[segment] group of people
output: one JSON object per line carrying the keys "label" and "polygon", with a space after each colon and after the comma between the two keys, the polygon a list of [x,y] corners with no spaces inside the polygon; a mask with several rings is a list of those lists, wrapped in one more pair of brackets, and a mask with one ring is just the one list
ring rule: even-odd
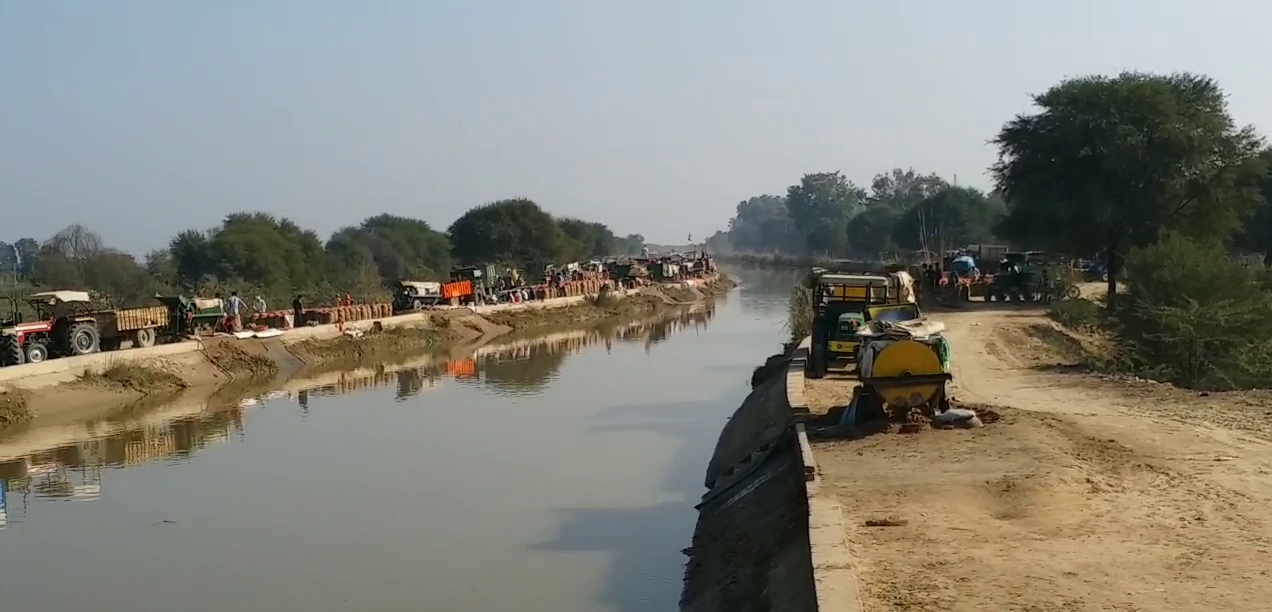
{"label": "group of people", "polygon": [[[223,300],[223,305],[226,315],[226,328],[232,332],[239,332],[243,330],[243,321],[249,310],[247,302],[235,291],[231,291],[226,299],[218,292],[215,297]],[[306,324],[306,313],[302,295],[296,295],[291,305],[293,319],[292,326],[297,328]],[[250,310],[253,315],[259,315],[268,312],[267,304],[262,296],[256,295]],[[354,303],[351,294],[347,293],[343,299],[337,297],[337,303],[346,306],[350,306]]]}

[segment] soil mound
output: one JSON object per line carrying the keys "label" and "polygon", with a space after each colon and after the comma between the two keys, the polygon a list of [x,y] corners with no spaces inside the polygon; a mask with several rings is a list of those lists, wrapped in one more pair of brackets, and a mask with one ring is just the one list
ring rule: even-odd
{"label": "soil mound", "polygon": [[212,340],[205,342],[204,352],[208,359],[219,368],[234,378],[255,378],[275,375],[278,370],[277,364],[265,357],[253,354],[227,340]]}
{"label": "soil mound", "polygon": [[187,388],[188,384],[177,375],[171,372],[133,362],[115,363],[101,372],[87,372],[79,377],[79,382],[90,385],[133,390],[144,394],[157,393],[168,393]]}
{"label": "soil mound", "polygon": [[26,392],[16,389],[0,390],[0,427],[13,425],[28,419],[32,416],[28,410]]}

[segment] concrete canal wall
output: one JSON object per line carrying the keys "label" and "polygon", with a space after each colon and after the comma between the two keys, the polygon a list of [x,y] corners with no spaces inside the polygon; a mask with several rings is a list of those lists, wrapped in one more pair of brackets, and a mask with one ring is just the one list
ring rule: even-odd
{"label": "concrete canal wall", "polygon": [[810,340],[805,339],[792,354],[770,360],[753,384],[753,390],[722,430],[704,480],[708,490],[703,497],[687,564],[680,608],[687,612],[856,612],[860,610],[851,558],[844,537],[840,509],[833,499],[818,494],[820,480],[801,418],[808,411],[803,392],[804,370]]}
{"label": "concrete canal wall", "polygon": [[[128,349],[49,360],[40,363],[0,368],[0,386],[10,385],[28,389],[35,389],[59,384],[73,380],[87,370],[102,370],[121,363],[146,363],[159,359],[178,363],[202,360],[201,354],[210,343],[198,339],[144,348]],[[343,327],[333,324],[294,328],[281,335],[263,342],[286,344],[311,340],[324,340],[338,338],[345,334],[345,330],[370,331],[377,325],[387,329],[429,326],[432,315],[449,310],[413,313],[382,318],[346,322]],[[587,296],[572,296],[515,304],[502,304],[456,309],[479,315],[483,315],[522,310],[540,310],[577,306],[588,300]],[[636,294],[641,290],[631,290],[620,295]],[[228,337],[219,341],[236,342]]]}

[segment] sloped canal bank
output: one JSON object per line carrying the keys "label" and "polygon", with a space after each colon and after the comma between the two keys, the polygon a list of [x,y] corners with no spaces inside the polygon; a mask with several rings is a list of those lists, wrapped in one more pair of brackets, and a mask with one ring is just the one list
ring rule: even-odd
{"label": "sloped canal bank", "polygon": [[707,310],[655,326],[569,335],[546,344],[526,339],[475,357],[419,366],[328,373],[312,387],[291,388],[282,396],[216,411],[194,406],[147,421],[143,415],[116,415],[110,425],[86,426],[73,443],[25,444],[0,437],[0,479],[6,489],[0,564],[6,610],[83,609],[110,611],[307,609],[312,610],[674,610],[681,594],[685,558],[679,551],[690,544],[705,469],[725,420],[747,396],[750,373],[781,342],[784,292],[748,292],[745,287]]}

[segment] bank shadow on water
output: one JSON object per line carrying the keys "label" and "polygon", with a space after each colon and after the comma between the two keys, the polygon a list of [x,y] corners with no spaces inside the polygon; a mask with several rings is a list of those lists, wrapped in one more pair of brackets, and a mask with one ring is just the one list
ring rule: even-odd
{"label": "bank shadow on water", "polygon": [[594,346],[604,345],[608,353],[616,345],[642,344],[647,353],[675,334],[691,329],[706,330],[716,314],[716,303],[709,302],[647,318],[616,323],[604,322],[581,328],[505,341],[499,340],[478,347],[444,353],[423,353],[384,363],[310,374],[287,383],[283,388],[298,395],[304,408],[312,397],[339,395],[387,386],[396,386],[395,401],[407,401],[439,385],[443,379],[452,379],[458,384],[480,385],[496,394],[510,397],[535,395],[542,392],[557,380],[561,369],[568,357]]}
{"label": "bank shadow on water", "polygon": [[602,552],[614,555],[607,577],[598,595],[599,603],[624,612],[650,612],[676,609],[682,587],[685,556],[681,551],[691,542],[696,512],[694,507],[703,491],[703,475],[724,419],[738,406],[749,391],[744,384],[723,393],[714,400],[646,404],[629,404],[613,406],[591,420],[588,435],[647,433],[674,438],[680,442],[658,486],[673,499],[644,506],[597,508],[557,508],[552,511],[562,518],[557,538],[537,544],[533,548],[559,553],[582,552]]}

